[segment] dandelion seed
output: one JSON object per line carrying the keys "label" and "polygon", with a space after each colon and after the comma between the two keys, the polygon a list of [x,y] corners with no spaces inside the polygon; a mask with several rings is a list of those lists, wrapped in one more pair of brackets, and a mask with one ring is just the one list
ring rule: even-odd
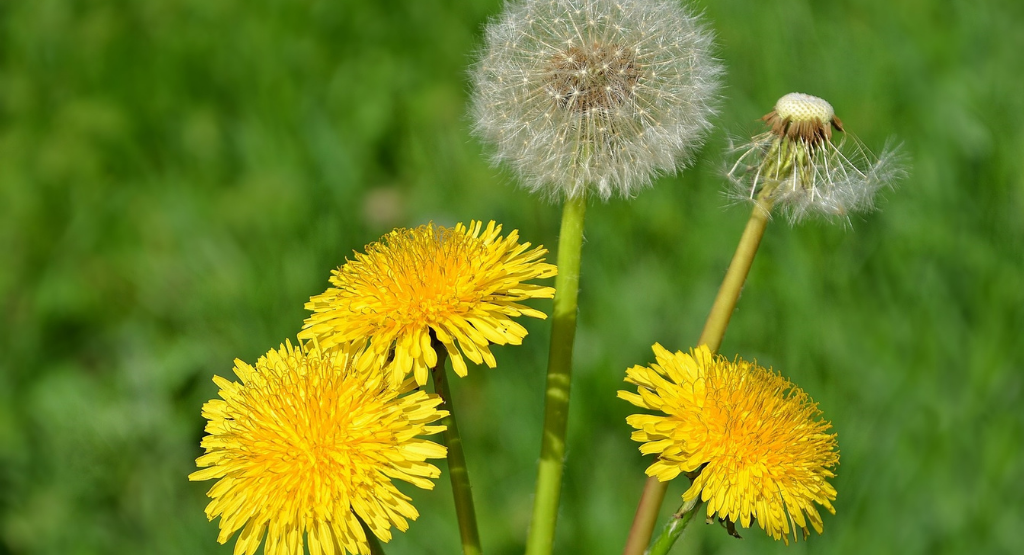
{"label": "dandelion seed", "polygon": [[682,473],[700,472],[682,498],[686,502],[699,498],[708,503],[707,513],[748,528],[753,520],[773,538],[786,540],[800,528],[806,537],[808,524],[820,534],[824,526],[815,503],[834,514],[835,488],[826,480],[835,476],[832,470],[838,463],[835,434],[829,434],[830,423],[820,420],[820,412],[805,392],[771,371],[740,359],[732,362],[702,346],[688,353],[671,353],[656,343],[653,348],[657,362],[649,367],[636,366],[628,370],[626,381],[639,387],[637,393],[619,391],[618,396],[641,408],[661,411],[664,415],[631,414],[626,421],[635,428],[631,439],[643,443],[640,449],[643,454],[657,454],[659,459],[647,469],[647,474],[667,482]]}
{"label": "dandelion seed", "polygon": [[[889,186],[903,174],[895,148],[886,147],[878,158],[854,137],[846,133],[831,104],[820,98],[800,93],[790,93],[779,99],[773,111],[761,118],[772,129],[755,137],[749,143],[733,150],[737,157],[727,174],[735,189],[737,197],[753,200],[761,199],[785,211],[793,223],[813,214],[829,217],[847,217],[849,212],[872,210],[875,193],[882,187]],[[833,129],[844,134],[839,141],[834,141]]]}
{"label": "dandelion seed", "polygon": [[413,386],[395,389],[386,384],[382,372],[356,372],[349,352],[296,348],[289,343],[260,357],[254,367],[236,359],[235,372],[241,383],[215,376],[221,399],[210,400],[203,406],[203,416],[209,420],[202,445],[207,453],[197,459],[198,470],[188,477],[194,481],[215,479],[206,513],[211,520],[220,516],[219,543],[226,543],[237,530],[242,529],[233,553],[253,555],[266,535],[266,555],[302,555],[305,542],[310,555],[345,553],[369,555],[370,551],[360,519],[379,540],[390,541],[392,527],[405,531],[418,514],[408,497],[398,490],[391,479],[399,479],[428,490],[441,472],[426,459],[445,458],[446,448],[415,436],[439,433],[446,427],[432,424],[449,414],[436,408],[442,399],[418,390],[405,395]]}
{"label": "dandelion seed", "polygon": [[613,194],[631,198],[659,172],[670,172],[685,164],[707,131],[722,68],[711,55],[712,35],[698,19],[676,3],[664,0],[527,0],[508,3],[503,14],[487,26],[485,50],[472,71],[475,133],[496,146],[495,161],[509,163],[532,191],[544,191],[551,197],[577,198],[594,193],[606,200]]}
{"label": "dandelion seed", "polygon": [[520,316],[547,318],[543,312],[520,304],[523,300],[554,297],[554,288],[523,282],[555,276],[556,266],[542,262],[546,249],[519,243],[517,230],[501,238],[501,226],[492,221],[484,228],[481,222],[473,222],[467,227],[459,223],[454,229],[431,225],[393,231],[332,273],[330,280],[334,287],[310,299],[305,308],[314,312],[306,321],[299,339],[314,339],[324,349],[350,343],[369,345],[361,363],[382,366],[393,356],[392,381],[400,384],[411,371],[420,385],[425,384],[430,370],[438,361],[431,339],[431,331],[445,347],[457,375],[466,376],[467,368],[463,354],[475,363],[497,366],[489,345],[521,344],[528,331],[513,319]]}

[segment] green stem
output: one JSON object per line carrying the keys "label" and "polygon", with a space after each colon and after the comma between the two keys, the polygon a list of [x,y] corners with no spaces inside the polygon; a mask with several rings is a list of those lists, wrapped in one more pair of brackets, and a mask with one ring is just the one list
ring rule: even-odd
{"label": "green stem", "polygon": [[706,345],[713,353],[718,351],[761,241],[769,219],[772,201],[759,200],[753,209],[714,302],[697,345]]}
{"label": "green stem", "polygon": [[579,274],[586,202],[584,197],[568,199],[563,209],[557,259],[558,273],[555,284],[556,291],[553,303],[553,315],[545,399],[545,415],[541,450],[532,519],[527,542],[526,555],[546,555],[552,552],[556,525],[565,452],[573,347],[576,329]]}
{"label": "green stem", "polygon": [[[748,221],[714,302],[697,344],[706,345],[714,354],[720,346],[768,222],[772,201],[762,197],[757,202]],[[648,477],[644,489],[626,544],[624,555],[642,555],[649,544],[668,483],[659,481],[656,477]]]}
{"label": "green stem", "polygon": [[447,427],[443,435],[443,441],[448,450],[447,461],[462,545],[463,555],[481,555],[482,552],[468,472],[462,441],[456,421],[456,411],[446,375],[445,365],[447,350],[434,338],[434,348],[438,355],[437,364],[431,369],[435,392],[443,401],[443,406],[449,413],[441,422]]}
{"label": "green stem", "polygon": [[649,550],[648,555],[666,555],[699,511],[703,504],[698,497],[689,502],[684,504],[677,513],[673,514],[662,530],[661,533]]}

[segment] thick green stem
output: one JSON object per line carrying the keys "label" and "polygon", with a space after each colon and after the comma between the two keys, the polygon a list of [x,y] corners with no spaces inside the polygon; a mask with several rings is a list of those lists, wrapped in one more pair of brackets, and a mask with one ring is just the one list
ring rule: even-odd
{"label": "thick green stem", "polygon": [[672,516],[663,528],[661,533],[649,550],[648,555],[666,555],[682,533],[700,510],[703,504],[698,497],[682,506],[679,511]]}
{"label": "thick green stem", "polygon": [[447,350],[435,340],[435,350],[438,354],[437,364],[431,369],[435,392],[443,401],[443,408],[450,413],[441,421],[446,427],[443,437],[443,441],[448,450],[447,459],[450,479],[460,533],[463,555],[481,555],[482,552],[468,472],[461,436],[458,429],[456,418],[456,411],[446,375],[445,365]]}
{"label": "thick green stem", "polygon": [[583,197],[567,200],[563,210],[557,257],[558,273],[555,284],[556,291],[553,303],[553,315],[545,399],[545,415],[541,450],[532,519],[527,542],[526,555],[546,555],[552,552],[557,518],[566,442],[567,423],[570,393],[572,356],[576,329],[579,274],[586,202]]}
{"label": "thick green stem", "polygon": [[[716,352],[719,348],[762,238],[769,218],[772,201],[761,198],[757,203],[752,212],[714,302],[699,339],[697,345],[707,345],[712,352]],[[626,544],[624,555],[642,555],[648,546],[668,484],[660,481],[655,477],[649,477],[646,481],[644,489]]]}

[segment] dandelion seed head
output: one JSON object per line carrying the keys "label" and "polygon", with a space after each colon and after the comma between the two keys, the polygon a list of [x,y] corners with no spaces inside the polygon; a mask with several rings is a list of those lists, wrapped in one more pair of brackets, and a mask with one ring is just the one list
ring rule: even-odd
{"label": "dandelion seed head", "polygon": [[554,198],[575,198],[591,193],[606,199],[613,195],[630,197],[649,184],[653,176],[678,169],[687,162],[708,131],[722,68],[711,55],[712,36],[699,19],[675,3],[664,0],[526,0],[508,3],[504,12],[486,27],[485,47],[472,71],[474,90],[472,106],[476,134],[494,146],[494,162],[507,162],[522,179],[525,186]]}
{"label": "dandelion seed head", "polygon": [[[872,210],[877,190],[890,186],[904,174],[897,148],[887,144],[881,155],[875,156],[855,137],[846,133],[831,104],[823,99],[802,93],[789,93],[778,100],[773,110],[762,118],[771,130],[754,137],[749,143],[731,149],[735,160],[727,173],[736,197],[751,200],[764,199],[787,214],[792,223],[811,215],[848,220],[849,213]],[[837,141],[833,131],[843,133]]]}

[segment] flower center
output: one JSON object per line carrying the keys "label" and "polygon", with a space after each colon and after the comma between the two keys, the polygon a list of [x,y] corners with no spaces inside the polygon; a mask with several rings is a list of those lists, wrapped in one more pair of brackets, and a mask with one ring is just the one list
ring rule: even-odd
{"label": "flower center", "polygon": [[607,111],[621,106],[631,99],[641,74],[636,62],[634,53],[615,45],[595,42],[585,46],[573,46],[554,55],[550,61],[547,78],[547,88],[559,108],[581,114],[587,114],[594,110]]}
{"label": "flower center", "polygon": [[412,324],[418,326],[425,322],[432,323],[460,311],[460,307],[475,299],[466,298],[467,293],[480,297],[472,283],[476,276],[474,261],[480,261],[486,254],[485,246],[478,240],[439,226],[428,235],[418,238],[419,243],[395,250],[405,253],[402,258],[390,261],[391,271],[395,273],[390,285],[389,310],[391,317],[404,325]]}

